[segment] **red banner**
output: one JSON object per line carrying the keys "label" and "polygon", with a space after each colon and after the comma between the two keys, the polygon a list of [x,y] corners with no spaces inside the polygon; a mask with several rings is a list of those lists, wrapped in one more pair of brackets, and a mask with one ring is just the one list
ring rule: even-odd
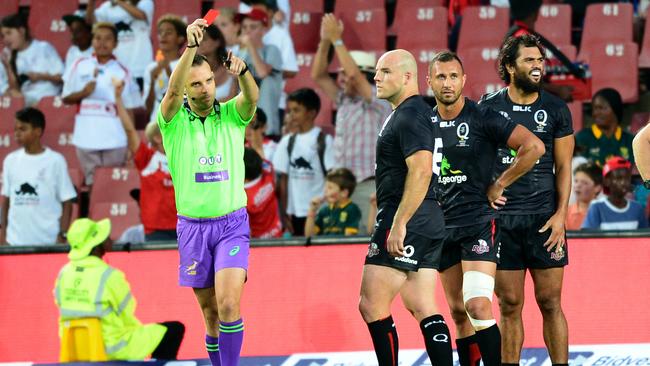
{"label": "red banner", "polygon": [[[326,352],[368,350],[372,349],[370,338],[357,309],[361,272],[367,245],[335,245],[330,246],[253,248],[251,256],[249,276],[244,295],[242,312],[246,328],[243,354],[248,355],[284,355],[299,352]],[[565,272],[563,304],[569,324],[571,344],[638,343],[650,341],[650,239],[572,239],[569,244],[570,263]],[[0,362],[19,361],[49,362],[58,360],[57,311],[53,301],[52,290],[56,275],[67,259],[63,254],[0,256]],[[188,328],[180,354],[180,358],[204,358],[204,327],[200,312],[191,290],[177,286],[178,255],[175,250],[108,253],[107,262],[125,272],[138,303],[137,314],[143,322],[182,321]],[[543,347],[542,322],[534,298],[532,283],[527,279],[524,315],[526,334],[525,347]],[[393,309],[402,349],[424,348],[418,326],[396,299]],[[446,319],[452,324],[441,289],[437,288],[436,297]]]}

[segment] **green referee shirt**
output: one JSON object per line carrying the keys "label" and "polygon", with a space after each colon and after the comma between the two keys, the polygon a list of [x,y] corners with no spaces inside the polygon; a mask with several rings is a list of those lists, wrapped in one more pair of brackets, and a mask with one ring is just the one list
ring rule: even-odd
{"label": "green referee shirt", "polygon": [[359,224],[361,217],[361,211],[357,205],[348,200],[340,205],[327,205],[322,207],[318,212],[315,221],[315,234],[320,235],[356,235],[358,232]]}
{"label": "green referee shirt", "polygon": [[246,206],[247,199],[244,187],[244,175],[245,169],[243,160],[245,128],[252,118],[243,120],[236,109],[236,99],[234,98],[225,103],[219,103],[219,112],[213,110],[203,121],[193,112],[183,105],[169,122],[165,121],[160,110],[157,114],[157,122],[160,127],[164,146],[175,191],[176,206],[179,215],[195,218],[206,218],[223,216]]}
{"label": "green referee shirt", "polygon": [[576,134],[576,145],[582,150],[579,154],[603,167],[607,159],[613,156],[620,156],[634,163],[634,157],[632,151],[632,143],[634,136],[620,127],[617,127],[614,134],[610,137],[605,136],[603,132],[599,129],[597,125],[593,124],[590,128],[585,128]]}

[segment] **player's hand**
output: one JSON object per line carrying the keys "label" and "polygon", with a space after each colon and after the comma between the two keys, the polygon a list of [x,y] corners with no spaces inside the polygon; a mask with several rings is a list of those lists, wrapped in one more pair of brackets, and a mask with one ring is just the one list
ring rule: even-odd
{"label": "player's hand", "polygon": [[341,39],[343,31],[343,25],[342,21],[338,19],[332,13],[327,13],[322,18],[320,34],[322,39],[326,39],[333,43],[338,40]]}
{"label": "player's hand", "polygon": [[234,55],[233,55],[232,51],[228,51],[226,58],[223,61],[223,65],[226,69],[231,75],[240,76],[240,74],[246,67],[246,63],[240,58]]}
{"label": "player's hand", "polygon": [[546,231],[550,228],[551,230],[551,234],[547,241],[544,244],[548,252],[555,250],[557,251],[564,247],[565,243],[565,217],[556,212],[545,224],[539,231],[541,233]]}
{"label": "player's hand", "polygon": [[394,224],[390,231],[386,244],[387,250],[390,255],[394,257],[400,257],[404,255],[404,241],[406,234],[406,225],[398,225]]}
{"label": "player's hand", "polygon": [[203,38],[204,30],[208,25],[206,21],[202,18],[198,18],[186,28],[187,38],[187,46],[192,47],[198,46],[201,42]]}
{"label": "player's hand", "polygon": [[319,196],[317,196],[312,199],[310,203],[310,210],[315,213],[317,213],[320,207],[324,200],[324,198]]}
{"label": "player's hand", "polygon": [[507,199],[504,195],[503,197],[504,187],[496,181],[488,187],[487,194],[488,201],[491,207],[497,210],[506,204]]}

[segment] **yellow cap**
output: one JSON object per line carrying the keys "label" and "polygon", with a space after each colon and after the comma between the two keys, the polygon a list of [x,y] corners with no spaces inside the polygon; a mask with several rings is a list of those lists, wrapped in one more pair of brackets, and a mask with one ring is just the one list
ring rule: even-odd
{"label": "yellow cap", "polygon": [[86,218],[82,218],[74,221],[71,225],[67,233],[67,238],[71,248],[71,249],[67,257],[72,260],[78,260],[87,257],[94,247],[101,244],[109,237],[111,230],[111,223],[108,218],[100,220],[96,222]]}

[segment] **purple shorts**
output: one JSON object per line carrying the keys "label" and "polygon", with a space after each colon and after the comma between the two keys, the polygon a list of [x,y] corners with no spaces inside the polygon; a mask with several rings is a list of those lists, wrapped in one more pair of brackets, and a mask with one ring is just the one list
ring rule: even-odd
{"label": "purple shorts", "polygon": [[228,268],[242,268],[247,270],[248,266],[250,235],[249,218],[245,207],[218,218],[190,218],[179,215],[177,224],[178,244],[180,257],[179,274],[179,285],[197,288],[213,287],[215,282],[215,273],[221,269]]}

